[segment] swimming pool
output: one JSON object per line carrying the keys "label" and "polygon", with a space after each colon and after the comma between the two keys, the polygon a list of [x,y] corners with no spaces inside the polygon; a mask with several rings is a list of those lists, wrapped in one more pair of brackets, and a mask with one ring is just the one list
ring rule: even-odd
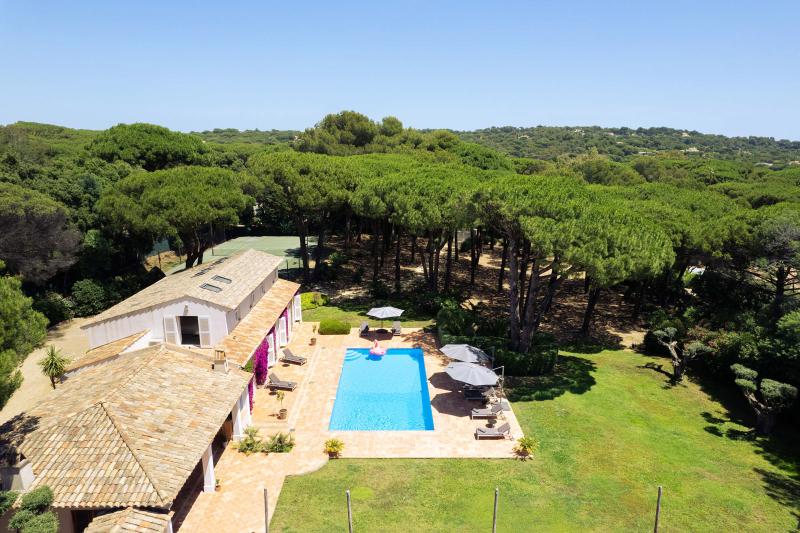
{"label": "swimming pool", "polygon": [[334,406],[329,425],[329,430],[375,430],[379,431],[396,430],[433,430],[433,421],[422,349],[389,348],[383,357],[369,355],[369,349],[350,348],[346,350]]}

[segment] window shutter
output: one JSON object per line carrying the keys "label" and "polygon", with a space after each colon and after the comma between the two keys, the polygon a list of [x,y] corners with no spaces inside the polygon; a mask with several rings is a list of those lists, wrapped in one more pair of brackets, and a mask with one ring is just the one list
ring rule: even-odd
{"label": "window shutter", "polygon": [[179,344],[177,324],[176,317],[172,316],[163,316],[164,328],[164,336],[165,342],[176,345]]}
{"label": "window shutter", "polygon": [[201,347],[208,347],[211,345],[210,320],[208,316],[199,316],[198,319],[199,332],[200,342]]}
{"label": "window shutter", "polygon": [[286,328],[286,323],[283,317],[279,317],[278,322],[278,329],[279,345],[284,347],[287,343]]}
{"label": "window shutter", "polygon": [[299,294],[294,297],[294,321],[301,321],[302,319],[301,299]]}

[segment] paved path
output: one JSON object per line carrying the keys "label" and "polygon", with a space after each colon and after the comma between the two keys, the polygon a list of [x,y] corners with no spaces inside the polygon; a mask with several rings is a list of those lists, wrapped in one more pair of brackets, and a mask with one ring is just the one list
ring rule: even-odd
{"label": "paved path", "polygon": [[[278,420],[275,415],[279,407],[274,395],[263,389],[257,389],[252,424],[260,428],[262,437],[270,436],[280,431],[293,433],[297,444],[291,453],[245,456],[230,446],[216,462],[215,473],[221,480],[221,491],[199,494],[181,526],[180,531],[220,531],[241,532],[264,531],[263,490],[268,488],[270,517],[274,511],[286,476],[307,474],[324,466],[328,460],[323,451],[324,440],[335,436],[346,442],[343,457],[362,458],[512,458],[513,440],[476,441],[473,436],[476,427],[485,425],[486,421],[470,420],[469,413],[471,407],[456,390],[459,386],[443,373],[447,360],[439,356],[432,336],[417,329],[410,329],[404,335],[381,343],[388,347],[423,347],[434,421],[434,431],[362,431],[330,432],[328,427],[342,366],[342,360],[346,347],[368,347],[372,342],[358,337],[354,330],[350,335],[319,336],[316,346],[310,346],[308,340],[312,335],[312,323],[301,323],[294,332],[290,346],[293,352],[309,357],[309,363],[301,367],[281,365],[272,370],[282,379],[300,382],[297,390],[287,394],[283,404],[289,411],[288,420]],[[522,431],[512,411],[504,415],[511,425],[513,438],[522,437]]]}
{"label": "paved path", "polygon": [[64,322],[49,330],[44,345],[28,355],[21,368],[24,380],[21,386],[12,396],[9,401],[0,412],[0,424],[27,410],[53,395],[54,391],[51,386],[48,378],[42,374],[41,369],[37,363],[44,355],[48,346],[52,344],[61,349],[63,355],[75,360],[83,356],[88,349],[88,337],[80,327],[88,318],[81,318]]}

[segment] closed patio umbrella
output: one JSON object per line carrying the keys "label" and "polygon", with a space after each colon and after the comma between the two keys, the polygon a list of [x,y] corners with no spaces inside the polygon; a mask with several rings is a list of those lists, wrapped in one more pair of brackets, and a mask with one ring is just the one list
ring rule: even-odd
{"label": "closed patio umbrella", "polygon": [[480,363],[489,361],[490,357],[482,350],[467,344],[448,344],[441,347],[440,351],[450,358],[460,361],[470,363]]}
{"label": "closed patio umbrella", "polygon": [[473,363],[458,362],[449,364],[445,371],[454,380],[463,382],[475,386],[492,386],[496,384],[498,380],[497,374],[493,371],[485,367]]}
{"label": "closed patio umbrella", "polygon": [[389,306],[385,307],[371,308],[366,314],[371,317],[376,318],[381,320],[381,327],[382,327],[384,319],[391,318],[395,318],[401,316],[404,310]]}

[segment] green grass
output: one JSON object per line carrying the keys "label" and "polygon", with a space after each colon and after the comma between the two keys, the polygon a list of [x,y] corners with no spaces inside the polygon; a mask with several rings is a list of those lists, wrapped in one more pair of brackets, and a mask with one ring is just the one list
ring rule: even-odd
{"label": "green grass", "polygon": [[[347,301],[337,305],[331,304],[303,311],[303,320],[307,322],[317,322],[328,319],[337,320],[347,322],[353,327],[357,327],[364,321],[368,321],[371,327],[380,327],[381,321],[367,317],[366,313],[371,307],[380,306],[393,306],[405,309],[402,302],[372,303]],[[415,313],[411,310],[406,310],[400,318],[401,324],[406,327],[427,327],[434,323],[433,318],[423,314]],[[394,319],[383,320],[384,327],[391,326]]]}
{"label": "green grass", "polygon": [[342,531],[346,529],[345,489],[352,489],[355,531],[489,531],[494,486],[501,490],[498,531],[646,531],[652,528],[657,485],[663,485],[662,531],[788,531],[797,527],[800,484],[797,468],[797,438],[791,434],[767,440],[753,438],[749,432],[750,415],[740,398],[729,391],[705,390],[693,382],[670,388],[667,377],[656,368],[665,361],[622,351],[606,351],[591,355],[571,355],[561,358],[556,376],[519,383],[509,392],[522,428],[542,442],[534,459],[525,463],[509,460],[338,460],[309,475],[287,479],[271,527],[273,531]]}

